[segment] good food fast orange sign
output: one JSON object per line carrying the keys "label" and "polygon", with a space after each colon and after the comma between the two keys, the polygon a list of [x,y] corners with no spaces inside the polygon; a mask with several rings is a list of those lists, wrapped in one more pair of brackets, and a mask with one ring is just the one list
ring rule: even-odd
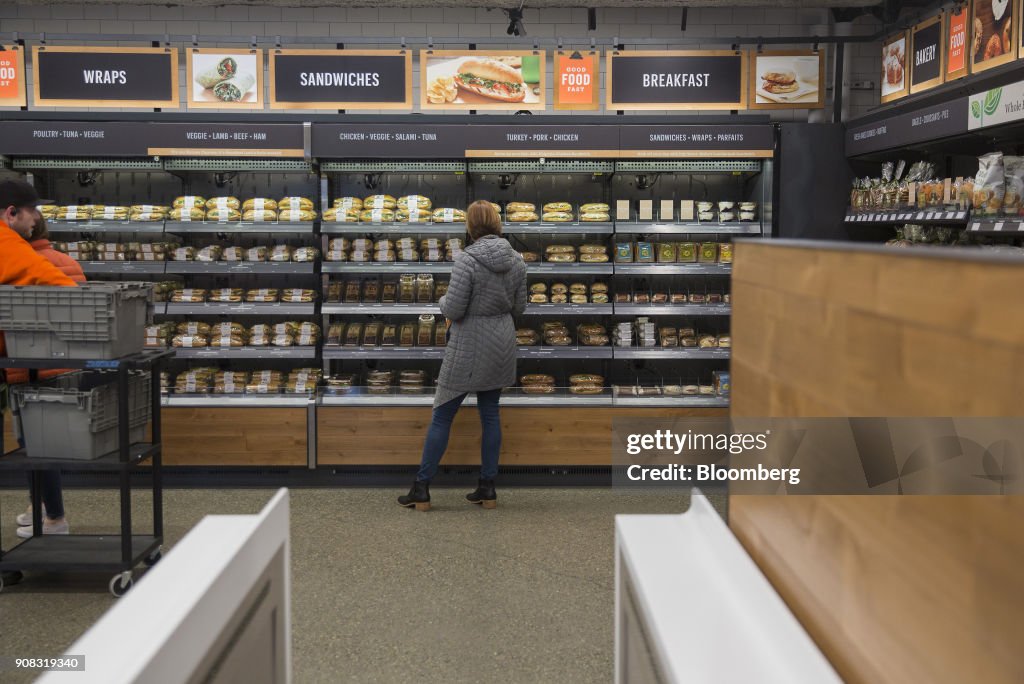
{"label": "good food fast orange sign", "polygon": [[568,110],[595,110],[599,108],[598,94],[599,90],[598,56],[596,52],[584,53],[557,52],[554,66],[554,79],[555,109]]}
{"label": "good food fast orange sign", "polygon": [[0,51],[0,106],[13,106],[22,107],[26,105],[23,52],[20,47],[10,47]]}
{"label": "good food fast orange sign", "polygon": [[947,41],[946,72],[947,79],[957,79],[967,74],[968,21],[970,12],[961,7],[959,13],[955,11],[950,12]]}

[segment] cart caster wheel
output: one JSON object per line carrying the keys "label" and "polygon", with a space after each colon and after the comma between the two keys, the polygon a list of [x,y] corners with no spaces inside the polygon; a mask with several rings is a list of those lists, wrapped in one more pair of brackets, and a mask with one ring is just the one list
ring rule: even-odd
{"label": "cart caster wheel", "polygon": [[133,585],[132,573],[128,571],[114,576],[109,584],[109,589],[112,595],[117,598],[123,597]]}
{"label": "cart caster wheel", "polygon": [[161,560],[162,556],[162,549],[158,549],[149,556],[144,560],[145,566],[151,567]]}

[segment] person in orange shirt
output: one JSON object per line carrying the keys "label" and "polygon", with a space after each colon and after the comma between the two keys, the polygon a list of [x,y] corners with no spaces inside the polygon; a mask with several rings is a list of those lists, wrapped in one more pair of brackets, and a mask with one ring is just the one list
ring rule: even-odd
{"label": "person in orange shirt", "polygon": [[62,271],[66,275],[78,284],[86,283],[86,278],[84,272],[79,262],[67,255],[54,249],[49,239],[48,227],[45,219],[41,215],[34,227],[29,239],[30,244],[36,252]]}
{"label": "person in orange shirt", "polygon": [[[37,222],[41,217],[36,207],[40,199],[31,185],[20,180],[0,180],[0,284],[25,286],[38,285],[75,287],[76,283],[32,248],[28,241]],[[3,574],[3,583],[16,583],[22,577],[16,572]],[[6,347],[2,332],[0,332],[0,356],[6,355]],[[63,501],[55,503],[58,510],[49,510],[50,514],[58,512],[63,516]]]}

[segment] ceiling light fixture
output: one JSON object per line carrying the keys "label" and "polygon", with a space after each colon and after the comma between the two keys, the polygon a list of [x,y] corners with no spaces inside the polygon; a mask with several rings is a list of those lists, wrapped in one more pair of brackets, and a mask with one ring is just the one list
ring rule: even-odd
{"label": "ceiling light fixture", "polygon": [[527,32],[523,24],[523,7],[525,0],[521,0],[519,7],[516,9],[503,9],[509,18],[510,23],[507,29],[507,34],[517,36],[526,36]]}

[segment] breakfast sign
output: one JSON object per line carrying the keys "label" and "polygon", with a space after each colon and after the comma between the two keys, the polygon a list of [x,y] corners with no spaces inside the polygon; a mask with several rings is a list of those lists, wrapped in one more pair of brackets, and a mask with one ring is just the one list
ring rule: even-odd
{"label": "breakfast sign", "polygon": [[661,51],[609,52],[607,58],[606,108],[610,110],[734,110],[747,109],[747,83],[748,55],[745,51],[722,50],[705,51],[693,50]]}

